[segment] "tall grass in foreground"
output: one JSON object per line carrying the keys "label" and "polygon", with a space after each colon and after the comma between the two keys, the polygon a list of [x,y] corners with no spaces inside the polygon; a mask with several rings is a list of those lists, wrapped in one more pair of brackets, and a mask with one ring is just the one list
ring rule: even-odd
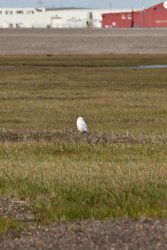
{"label": "tall grass in foreground", "polygon": [[25,143],[9,143],[1,144],[0,151],[0,191],[1,195],[7,195],[13,197],[23,198],[29,201],[30,206],[36,215],[36,221],[46,222],[57,219],[73,219],[114,217],[160,217],[162,218],[167,216],[167,156],[166,154],[167,146],[163,144],[152,144],[137,145],[125,144],[91,145],[87,144],[51,143],[39,142],[41,143],[30,142]]}

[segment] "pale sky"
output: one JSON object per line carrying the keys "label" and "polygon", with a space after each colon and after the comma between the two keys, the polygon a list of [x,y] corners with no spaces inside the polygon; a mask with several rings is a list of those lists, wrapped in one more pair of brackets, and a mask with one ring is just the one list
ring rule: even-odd
{"label": "pale sky", "polygon": [[125,8],[139,8],[151,6],[164,1],[154,0],[0,0],[0,7],[57,7],[74,7],[95,8],[108,9],[114,8],[112,9]]}

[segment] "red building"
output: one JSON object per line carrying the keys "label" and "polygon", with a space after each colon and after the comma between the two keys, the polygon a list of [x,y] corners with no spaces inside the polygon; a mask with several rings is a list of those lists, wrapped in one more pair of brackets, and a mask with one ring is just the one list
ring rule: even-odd
{"label": "red building", "polygon": [[140,27],[167,27],[167,1],[163,2],[165,3],[161,3],[146,9],[137,11],[132,10],[119,12],[117,13],[109,13],[103,14],[103,18],[102,25],[104,28],[109,27],[121,28]]}

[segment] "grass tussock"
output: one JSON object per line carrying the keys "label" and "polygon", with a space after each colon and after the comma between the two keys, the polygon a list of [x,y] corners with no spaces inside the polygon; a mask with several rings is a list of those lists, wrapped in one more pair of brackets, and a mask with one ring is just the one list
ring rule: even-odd
{"label": "grass tussock", "polygon": [[[32,217],[33,223],[45,223],[56,220],[70,220],[90,218],[123,217],[131,217],[135,218],[148,217],[167,218],[167,135],[166,131],[167,117],[167,80],[166,69],[146,69],[120,68],[124,66],[143,64],[166,64],[167,55],[155,56],[124,56],[124,55],[96,56],[4,57],[0,59],[0,69],[1,73],[0,88],[0,146],[0,194],[1,198],[15,199],[22,202],[17,202],[17,211],[26,211],[22,218]],[[9,216],[5,217],[2,204],[0,204],[0,225],[0,232],[4,231],[20,223],[20,217],[10,211]],[[76,132],[75,120],[78,115],[84,116],[91,130],[90,136],[81,135]],[[19,205],[25,203],[27,207],[19,209]]]}

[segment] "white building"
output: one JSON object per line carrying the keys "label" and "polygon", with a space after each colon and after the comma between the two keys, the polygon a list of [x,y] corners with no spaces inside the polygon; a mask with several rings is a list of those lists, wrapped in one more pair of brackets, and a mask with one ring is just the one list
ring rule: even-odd
{"label": "white building", "polygon": [[106,10],[81,9],[69,8],[60,9],[52,8],[0,8],[0,28],[45,28],[49,27],[54,28],[77,28],[96,27],[98,28],[102,27],[102,14],[112,11]]}

